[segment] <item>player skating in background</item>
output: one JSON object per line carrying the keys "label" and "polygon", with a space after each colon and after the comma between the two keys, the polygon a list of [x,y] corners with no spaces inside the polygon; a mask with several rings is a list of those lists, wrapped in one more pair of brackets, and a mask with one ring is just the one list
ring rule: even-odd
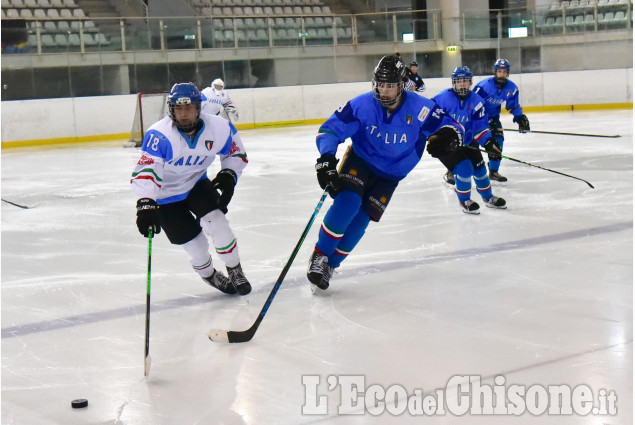
{"label": "player skating in background", "polygon": [[[524,133],[530,130],[530,124],[519,103],[519,90],[515,83],[509,80],[510,70],[510,63],[505,59],[498,59],[494,65],[494,76],[486,79],[478,83],[475,87],[474,92],[481,96],[485,101],[485,105],[489,120],[489,126],[493,137],[499,144],[501,151],[503,150],[504,140],[502,125],[500,121],[501,105],[505,101],[505,107],[513,116],[513,122],[518,123],[520,133]],[[489,161],[489,179],[497,181],[504,182],[508,179],[498,172],[502,158],[500,154],[488,153]]]}
{"label": "player skating in background", "polygon": [[473,72],[466,66],[455,68],[451,77],[452,88],[442,91],[432,98],[445,112],[464,127],[465,131],[463,143],[455,152],[448,156],[438,157],[448,170],[444,177],[447,182],[455,185],[455,190],[464,213],[479,214],[479,204],[471,200],[471,182],[473,177],[479,193],[488,207],[497,208],[506,208],[506,203],[504,199],[493,195],[484,160],[480,150],[481,145],[489,152],[500,155],[501,151],[496,140],[494,140],[488,127],[488,118],[485,112],[484,99],[471,91]]}
{"label": "player skating in background", "polygon": [[224,88],[225,86],[223,82],[219,77],[212,82],[211,86],[202,90],[202,111],[214,115],[218,115],[233,122],[237,122],[239,119],[239,115],[237,110],[228,94]]}
{"label": "player skating in background", "polygon": [[[247,158],[243,144],[234,126],[227,120],[201,112],[201,93],[192,83],[180,83],[173,86],[168,96],[169,116],[153,124],[145,134],[141,150],[142,155],[133,172],[131,183],[137,198],[137,225],[141,234],[147,237],[149,228],[158,234],[162,227],[171,243],[182,246],[188,255],[193,268],[207,283],[225,293],[247,295],[252,289],[241,268],[236,239],[225,215],[237,181],[247,163]],[[211,237],[217,252],[226,265],[229,277],[214,269],[206,235]],[[208,179],[207,172],[216,156],[220,157],[221,169],[213,180]]]}
{"label": "player skating in background", "polygon": [[[463,129],[433,101],[410,91],[404,91],[406,68],[402,59],[397,55],[384,56],[375,68],[372,81],[372,91],[354,98],[338,109],[320,128],[316,141],[320,155],[315,166],[320,187],[327,188],[334,200],[323,221],[316,246],[310,258],[307,277],[314,286],[326,290],[333,272],[360,241],[370,221],[378,222],[387,206],[397,185],[418,163],[428,142],[428,152],[435,157],[447,154],[460,145]],[[337,163],[336,154],[339,145],[350,137],[353,143],[345,154],[339,173],[336,168]]]}

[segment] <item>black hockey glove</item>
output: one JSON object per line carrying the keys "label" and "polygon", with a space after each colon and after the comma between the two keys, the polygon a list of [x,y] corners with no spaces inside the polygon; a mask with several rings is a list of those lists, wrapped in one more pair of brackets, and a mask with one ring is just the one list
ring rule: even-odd
{"label": "black hockey glove", "polygon": [[227,207],[233,196],[235,187],[237,180],[237,175],[232,169],[222,169],[211,182],[213,188],[219,192],[219,197],[218,204],[220,210],[226,213],[227,211]]}
{"label": "black hockey glove", "polygon": [[524,114],[513,118],[513,122],[518,123],[519,127],[519,132],[521,133],[525,133],[529,131],[530,131],[530,126],[528,118]]}
{"label": "black hockey glove", "polygon": [[458,148],[462,141],[462,136],[457,130],[449,126],[443,126],[440,130],[433,134],[428,138],[427,149],[428,152],[432,157],[437,158],[447,156],[455,152]]}
{"label": "black hockey glove", "polygon": [[484,147],[488,154],[492,155],[499,156],[502,154],[502,150],[500,145],[497,140],[493,139],[495,138],[491,138],[485,142]]}
{"label": "black hockey glove", "polygon": [[321,188],[324,189],[328,188],[328,192],[331,197],[335,197],[339,191],[340,185],[339,176],[336,167],[338,161],[334,155],[327,153],[318,158],[315,166],[318,182]]}
{"label": "black hockey glove", "polygon": [[492,137],[503,137],[503,132],[502,125],[499,119],[497,118],[493,118],[489,119],[489,128],[492,134]]}
{"label": "black hockey glove", "polygon": [[159,212],[157,203],[153,199],[147,198],[142,198],[137,201],[136,211],[137,209],[137,218],[136,222],[139,231],[144,237],[148,237],[150,227],[155,235],[161,232]]}

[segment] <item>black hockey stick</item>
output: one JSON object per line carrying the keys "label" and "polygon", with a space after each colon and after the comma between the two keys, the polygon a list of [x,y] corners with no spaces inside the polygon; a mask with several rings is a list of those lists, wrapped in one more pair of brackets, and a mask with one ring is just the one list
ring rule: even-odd
{"label": "black hockey stick", "polygon": [[325,189],[311,217],[304,230],[291,255],[269,295],[257,318],[253,324],[249,329],[242,331],[230,331],[213,329],[208,332],[208,336],[211,341],[229,343],[240,343],[249,341],[252,339],[265,316],[273,300],[298,252],[312,225],[320,210],[327,196],[327,190]]}
{"label": "black hockey stick", "polygon": [[[577,133],[561,132],[543,131],[535,130],[531,130],[526,133],[535,133],[548,134],[559,135],[578,136],[589,137],[612,138],[618,138],[622,135],[603,135],[595,134]],[[512,131],[519,132],[519,129],[502,129],[505,131]]]}
{"label": "black hockey stick", "polygon": [[145,342],[144,365],[144,376],[148,376],[150,370],[151,364],[151,357],[149,353],[150,325],[150,303],[151,281],[151,260],[152,244],[153,232],[151,227],[148,232],[148,256],[147,279],[146,306],[145,329]]}
{"label": "black hockey stick", "polygon": [[[585,182],[590,188],[594,189],[594,186],[586,180],[573,176],[554,170],[533,164],[513,158],[507,156],[501,155],[501,157],[512,161],[520,163],[547,171],[561,175],[578,180]],[[478,149],[482,152],[488,152],[484,149]],[[467,146],[471,149],[477,149],[472,146]]]}
{"label": "black hockey stick", "polygon": [[0,199],[4,202],[12,205],[22,209],[30,209],[30,207],[18,204],[4,199]]}

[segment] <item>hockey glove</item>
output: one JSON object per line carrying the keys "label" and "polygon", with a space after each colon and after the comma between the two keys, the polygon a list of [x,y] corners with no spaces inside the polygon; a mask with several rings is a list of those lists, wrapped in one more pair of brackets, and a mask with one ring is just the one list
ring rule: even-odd
{"label": "hockey glove", "polygon": [[521,133],[525,133],[529,131],[530,131],[530,126],[528,118],[524,114],[513,118],[513,122],[518,123],[519,127],[519,132]]}
{"label": "hockey glove", "polygon": [[219,192],[218,208],[225,213],[227,212],[227,207],[233,196],[234,192],[234,188],[237,181],[237,175],[232,169],[222,169],[211,182],[213,189]]}
{"label": "hockey glove", "polygon": [[161,230],[159,213],[157,204],[153,199],[147,198],[142,198],[137,201],[136,211],[137,209],[137,218],[136,223],[139,231],[144,237],[148,237],[150,227],[154,234],[159,234]]}
{"label": "hockey glove", "polygon": [[339,191],[340,185],[339,176],[336,167],[338,161],[334,155],[326,153],[317,159],[315,168],[319,185],[322,189],[326,189],[328,185],[328,193],[333,197],[335,197]]}
{"label": "hockey glove", "polygon": [[443,126],[440,130],[433,134],[428,138],[427,149],[428,152],[432,157],[437,158],[447,156],[455,152],[458,148],[462,140],[462,136],[457,130],[450,126]]}
{"label": "hockey glove", "polygon": [[502,154],[502,150],[499,143],[493,138],[491,138],[485,142],[484,147],[488,154],[496,156],[500,156]]}
{"label": "hockey glove", "polygon": [[490,119],[489,120],[489,128],[491,132],[493,137],[496,138],[496,137],[501,138],[503,137],[503,132],[502,125],[499,119],[497,118],[492,118]]}

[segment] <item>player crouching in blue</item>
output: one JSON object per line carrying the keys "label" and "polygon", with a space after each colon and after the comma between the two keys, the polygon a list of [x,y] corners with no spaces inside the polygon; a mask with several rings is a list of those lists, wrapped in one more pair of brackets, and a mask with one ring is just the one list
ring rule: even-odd
{"label": "player crouching in blue", "polygon": [[[463,132],[462,127],[444,113],[435,102],[413,92],[403,91],[407,68],[399,55],[384,56],[375,68],[372,83],[372,91],[358,96],[339,108],[320,128],[316,141],[320,155],[315,166],[320,187],[327,189],[334,200],[323,221],[316,246],[310,258],[307,276],[313,288],[327,289],[333,272],[351,252],[363,236],[370,221],[378,222],[385,210],[397,185],[419,162],[428,142],[428,152],[434,156],[446,155],[459,145]],[[350,137],[353,142],[344,156],[339,173],[336,168],[338,161],[335,156],[339,145]]]}
{"label": "player crouching in blue", "polygon": [[432,98],[445,112],[464,127],[465,133],[463,140],[463,145],[450,155],[438,157],[448,170],[444,177],[447,182],[455,185],[455,190],[464,213],[479,214],[479,204],[471,200],[471,182],[473,177],[479,193],[488,207],[495,208],[506,208],[506,200],[493,195],[484,160],[480,150],[481,145],[489,152],[500,155],[501,151],[497,141],[492,138],[488,125],[488,118],[485,111],[484,100],[470,90],[473,76],[471,70],[466,66],[455,68],[452,75],[452,88],[444,90]]}
{"label": "player crouching in blue", "polygon": [[[145,134],[141,148],[141,157],[134,169],[131,182],[134,191],[138,197],[137,206],[137,225],[141,234],[148,238],[150,229],[157,234],[163,229],[172,244],[182,246],[190,258],[191,265],[205,282],[224,293],[246,295],[252,290],[241,268],[236,239],[225,215],[237,181],[248,161],[244,146],[233,124],[220,117],[201,112],[202,95],[193,83],[180,83],[173,86],[168,96],[168,116],[153,124]],[[225,263],[229,277],[214,269],[209,251],[209,244],[206,234],[212,238],[218,254]],[[221,169],[213,180],[208,179],[207,172],[216,157],[220,157]]]}

